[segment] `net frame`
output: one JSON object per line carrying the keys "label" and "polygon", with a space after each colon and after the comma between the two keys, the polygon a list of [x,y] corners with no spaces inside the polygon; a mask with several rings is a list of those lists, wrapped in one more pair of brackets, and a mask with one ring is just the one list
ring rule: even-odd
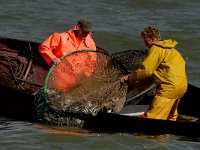
{"label": "net frame", "polygon": [[[50,76],[50,75],[56,66],[55,64],[51,66],[46,76],[43,87],[44,87],[44,91],[43,92],[45,100],[45,102],[48,104],[47,88],[47,83]],[[61,60],[67,57],[76,53],[85,52],[89,52],[100,53],[109,57],[112,58],[110,54],[104,52],[93,50],[78,50],[80,51],[75,51],[64,55],[59,59]]]}

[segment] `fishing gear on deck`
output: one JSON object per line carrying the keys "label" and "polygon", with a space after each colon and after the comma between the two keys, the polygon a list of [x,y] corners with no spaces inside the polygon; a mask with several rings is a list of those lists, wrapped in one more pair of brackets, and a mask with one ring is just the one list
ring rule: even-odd
{"label": "fishing gear on deck", "polygon": [[58,112],[68,112],[89,114],[96,115],[100,111],[106,111],[115,112],[120,111],[123,106],[126,99],[127,89],[127,85],[125,84],[122,85],[119,80],[125,73],[116,62],[113,62],[110,56],[100,52],[94,51],[83,50],[71,53],[61,58],[61,63],[52,67],[49,72],[46,78],[44,86],[44,96],[46,101],[52,109]]}
{"label": "fishing gear on deck", "polygon": [[[88,50],[83,50],[81,51],[77,51],[64,56],[61,59],[61,63],[57,65],[53,65],[50,69],[47,75],[45,80],[44,87],[37,95],[36,101],[36,107],[38,114],[38,119],[43,122],[50,124],[73,126],[77,126],[82,127],[85,123],[86,120],[92,116],[94,116],[100,113],[105,113],[111,112],[115,113],[120,112],[124,105],[132,103],[137,104],[145,93],[141,91],[148,88],[152,88],[151,83],[150,85],[140,86],[140,88],[135,87],[132,92],[130,98],[128,92],[128,85],[120,83],[120,78],[126,74],[132,69],[136,69],[142,60],[145,52],[141,51],[137,52],[133,51],[118,53],[111,56],[107,53],[103,53],[98,51]],[[128,56],[129,57],[133,55],[133,60],[135,65],[130,66],[129,69],[125,67],[125,64]],[[134,100],[132,97],[135,95]],[[139,55],[135,55],[136,52]],[[149,92],[152,89],[148,89]]]}

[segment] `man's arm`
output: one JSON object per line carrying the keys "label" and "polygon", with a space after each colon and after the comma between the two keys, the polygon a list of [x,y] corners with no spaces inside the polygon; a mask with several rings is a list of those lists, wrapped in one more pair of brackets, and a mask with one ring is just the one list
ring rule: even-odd
{"label": "man's arm", "polygon": [[58,45],[60,39],[60,35],[57,33],[53,33],[50,37],[43,42],[39,47],[39,51],[44,60],[46,61],[48,65],[51,65],[55,62],[52,60],[56,60],[58,58],[53,54],[53,50],[56,49],[56,48]]}

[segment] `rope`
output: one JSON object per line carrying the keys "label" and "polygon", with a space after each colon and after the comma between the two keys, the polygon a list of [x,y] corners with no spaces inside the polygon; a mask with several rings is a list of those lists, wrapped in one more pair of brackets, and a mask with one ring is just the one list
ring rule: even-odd
{"label": "rope", "polygon": [[[10,53],[6,53],[3,51],[4,52],[0,52],[0,57],[1,57],[0,61],[1,69],[0,67],[1,71],[2,72],[0,72],[5,79],[6,80],[8,80],[8,77],[12,82],[13,86],[20,88],[23,88],[18,81],[17,77],[18,78],[20,78],[21,75],[22,77],[26,69],[26,64],[23,62],[23,58],[21,58],[22,60],[19,60],[21,59],[17,57],[17,55],[14,56],[12,51],[11,55]],[[26,77],[28,75],[27,73]],[[7,83],[10,84],[12,83]],[[29,69],[28,71],[30,71]],[[9,82],[11,81],[7,81]]]}

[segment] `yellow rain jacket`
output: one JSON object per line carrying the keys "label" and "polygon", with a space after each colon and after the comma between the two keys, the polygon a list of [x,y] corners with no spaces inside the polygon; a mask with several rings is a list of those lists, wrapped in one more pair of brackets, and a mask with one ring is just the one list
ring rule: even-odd
{"label": "yellow rain jacket", "polygon": [[185,68],[185,62],[180,53],[174,48],[177,43],[176,41],[169,39],[170,40],[159,41],[155,43],[154,44],[149,50],[149,53],[147,57],[142,64],[142,66],[137,70],[133,73],[129,75],[129,82],[133,82],[137,80],[139,80],[150,77],[158,86],[157,90],[156,95],[170,99],[178,99],[182,97],[186,91],[187,87],[187,80]]}

